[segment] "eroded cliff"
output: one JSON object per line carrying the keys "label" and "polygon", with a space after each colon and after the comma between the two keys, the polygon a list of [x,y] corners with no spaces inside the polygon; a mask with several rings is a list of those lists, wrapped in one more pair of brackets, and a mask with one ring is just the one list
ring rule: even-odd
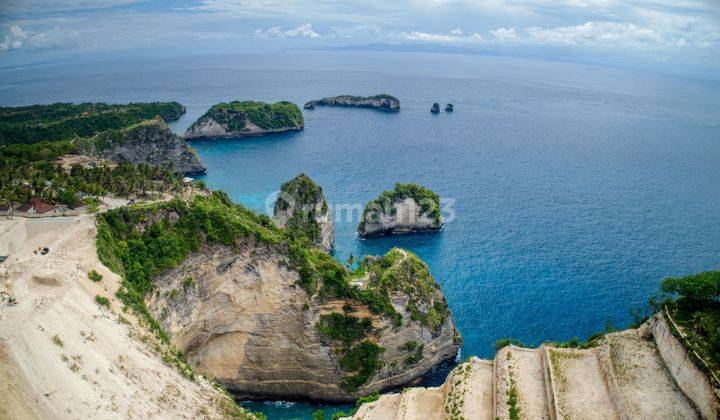
{"label": "eroded cliff", "polygon": [[185,352],[191,365],[199,372],[214,378],[242,397],[305,398],[326,401],[350,401],[374,391],[411,383],[442,361],[455,357],[461,341],[439,286],[430,275],[426,265],[410,252],[395,249],[381,258],[366,258],[353,273],[323,251],[294,240],[265,217],[230,203],[224,194],[214,193],[212,197],[196,197],[190,205],[177,201],[158,206],[107,213],[103,234],[108,241],[109,259],[116,259],[128,278],[129,292],[144,295],[149,309],[177,347]]}
{"label": "eroded cliff", "polygon": [[398,183],[393,190],[386,191],[366,205],[358,229],[359,235],[364,237],[406,233],[436,231],[442,229],[443,219],[440,212],[440,200],[438,195],[428,189],[416,184],[404,184]]}

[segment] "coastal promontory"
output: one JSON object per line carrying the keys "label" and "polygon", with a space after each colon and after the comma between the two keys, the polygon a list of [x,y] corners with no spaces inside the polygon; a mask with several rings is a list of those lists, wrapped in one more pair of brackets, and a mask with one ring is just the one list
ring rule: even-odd
{"label": "coastal promontory", "polygon": [[115,270],[125,273],[125,289],[119,295],[132,297],[138,307],[144,306],[196,371],[223,384],[239,398],[308,399],[320,401],[348,402],[375,391],[411,384],[443,361],[454,358],[462,342],[440,287],[430,274],[427,265],[411,252],[395,248],[382,257],[366,257],[353,272],[318,247],[307,246],[273,224],[270,219],[231,202],[224,193],[215,192],[208,196],[197,196],[190,202],[176,200],[158,205],[113,210],[98,217],[98,254]]}
{"label": "coastal promontory", "polygon": [[321,187],[306,175],[301,173],[290,181],[283,183],[274,207],[273,221],[278,227],[283,228],[292,234],[308,238],[311,243],[317,245],[327,252],[331,251],[334,246],[334,226],[331,213]]}
{"label": "coastal promontory", "polygon": [[378,236],[389,234],[436,231],[442,229],[443,221],[440,210],[440,200],[438,195],[432,191],[416,184],[405,184],[397,183],[394,189],[383,192],[380,196],[367,204],[364,209],[361,221],[358,228],[359,235],[363,237]]}
{"label": "coastal promontory", "polygon": [[295,104],[285,101],[269,104],[263,102],[247,101],[242,102],[235,101],[214,105],[185,131],[184,137],[189,140],[207,138],[231,138],[264,135],[303,130],[304,126],[303,114]]}
{"label": "coastal promontory", "polygon": [[399,111],[400,107],[400,101],[392,95],[386,94],[381,94],[368,97],[344,95],[322,98],[324,99],[310,101],[305,104],[303,108],[312,110],[319,106],[333,106],[348,107],[369,108],[384,111]]}
{"label": "coastal promontory", "polygon": [[74,143],[80,152],[89,156],[104,158],[115,162],[128,162],[134,164],[142,163],[167,169],[178,174],[191,174],[202,173],[206,170],[195,153],[184,140],[172,132],[162,118],[157,118],[141,122],[125,128],[104,131],[92,137],[76,139]]}

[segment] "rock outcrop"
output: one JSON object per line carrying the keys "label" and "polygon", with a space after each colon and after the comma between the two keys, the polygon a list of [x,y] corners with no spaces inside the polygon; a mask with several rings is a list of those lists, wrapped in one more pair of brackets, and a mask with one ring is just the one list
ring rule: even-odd
{"label": "rock outcrop", "polygon": [[443,225],[443,221],[440,211],[439,196],[428,189],[415,184],[403,184],[397,183],[394,190],[385,191],[376,199],[368,203],[365,207],[358,230],[359,235],[363,237],[419,232],[439,231]]}
{"label": "rock outcrop", "polygon": [[454,107],[452,103],[448,103],[445,108],[445,112],[452,112],[454,111]]}
{"label": "rock outcrop", "polygon": [[334,226],[331,213],[321,187],[306,175],[302,173],[286,183],[282,184],[279,195],[274,207],[273,221],[279,227],[304,236],[327,252],[331,251],[334,247]]}
{"label": "rock outcrop", "polygon": [[374,96],[366,97],[346,95],[335,96],[307,102],[304,106],[305,109],[313,109],[319,106],[334,106],[349,107],[370,108],[385,111],[399,111],[400,107],[400,101],[392,95],[384,94],[380,94]]}
{"label": "rock outcrop", "polygon": [[[692,363],[686,349],[673,343],[666,318],[659,314],[638,328],[608,334],[581,348],[564,348],[543,344],[538,350],[510,345],[499,350],[492,362],[474,357],[454,368],[442,386],[435,388],[409,388],[398,394],[381,395],[379,400],[361,405],[352,419],[507,419],[518,418],[541,419],[643,419],[652,418],[715,419],[720,413],[718,391],[706,386],[707,377]],[[683,369],[674,369],[681,364]]]}
{"label": "rock outcrop", "polygon": [[440,105],[438,103],[434,103],[431,108],[431,113],[432,113],[436,114],[440,112]]}
{"label": "rock outcrop", "polygon": [[295,104],[283,101],[272,104],[249,101],[241,102],[236,101],[213,105],[208,111],[189,127],[184,136],[187,139],[220,138],[234,138],[282,133],[301,130],[305,127],[302,112]]}
{"label": "rock outcrop", "polygon": [[[175,250],[186,250],[187,255],[173,253],[179,262],[152,279],[152,291],[146,295],[147,305],[173,344],[184,352],[189,363],[199,372],[218,381],[242,398],[299,398],[323,401],[348,402],[374,391],[413,383],[438,364],[457,355],[461,341],[441,290],[430,274],[426,265],[410,252],[396,249],[380,258],[366,258],[357,271],[351,272],[322,250],[303,246],[267,220],[239,206],[230,205],[226,197],[214,193],[213,197],[195,197],[193,204],[172,203],[152,209],[136,208],[129,212],[107,215],[117,225],[103,227],[103,237],[123,242],[128,235],[151,243],[173,241]],[[144,276],[152,272],[156,260],[132,249],[112,245],[104,247],[118,253],[108,259],[137,262],[132,268],[137,283],[148,284]],[[190,244],[197,244],[195,251],[190,252]],[[126,223],[117,224],[118,217]]]}
{"label": "rock outcrop", "polygon": [[165,168],[180,174],[192,174],[203,173],[206,169],[200,161],[197,155],[182,138],[174,134],[161,118],[157,118],[136,124],[127,128],[102,132],[90,138],[76,139],[75,143],[81,152],[90,156],[103,158],[118,162],[142,163]]}

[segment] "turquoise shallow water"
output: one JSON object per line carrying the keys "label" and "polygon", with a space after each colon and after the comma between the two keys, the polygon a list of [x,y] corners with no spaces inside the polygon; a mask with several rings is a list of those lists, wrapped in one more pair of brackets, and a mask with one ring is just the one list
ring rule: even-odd
{"label": "turquoise shallow water", "polygon": [[[418,252],[442,286],[464,341],[462,354],[492,357],[494,340],[511,336],[534,346],[545,340],[581,339],[605,327],[608,320],[620,328],[631,320],[627,309],[645,303],[663,277],[720,267],[720,85],[571,64],[497,58],[412,54],[326,53],[292,53],[264,57],[218,57],[199,60],[50,66],[0,71],[0,97],[3,105],[57,101],[104,101],[177,100],[189,107],[187,115],[172,126],[181,132],[213,103],[231,99],[290,100],[298,103],[328,95],[390,93],[402,100],[402,112],[392,114],[356,109],[323,108],[305,112],[306,129],[300,133],[242,140],[211,140],[192,143],[209,169],[204,179],[212,188],[225,189],[232,198],[261,212],[280,184],[302,171],[321,183],[329,203],[360,206],[397,182],[418,182],[453,200],[454,219],[438,234],[360,240],[355,233],[357,220],[336,219],[337,258],[382,253],[396,245]],[[273,418],[307,417],[316,407],[311,405],[253,404]],[[456,112],[432,116],[428,110],[433,102],[454,102]]]}

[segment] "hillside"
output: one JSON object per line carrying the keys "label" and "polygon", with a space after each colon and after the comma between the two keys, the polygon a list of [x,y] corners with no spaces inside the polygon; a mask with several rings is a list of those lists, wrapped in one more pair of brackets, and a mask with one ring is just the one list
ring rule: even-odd
{"label": "hillside", "polygon": [[185,138],[192,139],[226,137],[240,137],[280,133],[284,132],[301,130],[305,127],[302,112],[295,104],[285,101],[269,104],[263,102],[247,101],[235,101],[214,105],[194,123],[189,127],[185,134]]}
{"label": "hillside", "polygon": [[0,107],[0,144],[4,145],[17,144],[29,144],[45,141],[67,140],[76,137],[89,137],[106,130],[123,128],[147,119],[152,119],[159,115],[166,122],[176,120],[185,112],[185,108],[177,102],[155,102],[149,103],[114,104],[92,103],[77,104],[67,103],[60,103],[19,107]]}

